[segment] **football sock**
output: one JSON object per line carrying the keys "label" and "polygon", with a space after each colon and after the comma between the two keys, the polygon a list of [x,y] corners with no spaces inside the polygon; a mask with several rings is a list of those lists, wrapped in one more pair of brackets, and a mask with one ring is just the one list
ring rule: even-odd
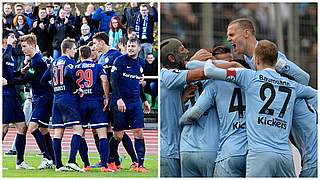
{"label": "football sock", "polygon": [[142,166],[143,166],[145,153],[145,144],[144,139],[136,139],[135,137],[135,150],[136,150],[139,162],[138,161],[139,167]]}
{"label": "football sock", "polygon": [[90,166],[88,155],[88,148],[85,138],[81,138],[80,142],[79,153],[81,158],[83,162],[85,167]]}
{"label": "football sock", "polygon": [[99,153],[100,154],[99,142],[99,138],[98,134],[93,134],[94,139],[97,150]]}
{"label": "football sock", "polygon": [[107,138],[101,138],[99,141],[100,156],[100,160],[103,165],[106,166],[108,162],[109,152],[109,144]]}
{"label": "football sock", "polygon": [[20,164],[24,161],[24,156],[26,141],[26,135],[18,134],[17,133],[16,143],[15,141],[16,145],[17,155],[17,159],[16,163],[19,165]]}
{"label": "football sock", "polygon": [[113,132],[107,132],[107,137],[109,142],[113,136]]}
{"label": "football sock", "polygon": [[73,134],[71,141],[71,147],[70,152],[69,159],[68,163],[74,163],[76,162],[76,158],[77,150],[78,152],[80,146],[81,136],[77,134]]}
{"label": "football sock", "polygon": [[130,138],[127,134],[128,133],[124,133],[122,141],[124,147],[131,158],[132,162],[138,162],[137,159],[136,153],[135,153],[134,149],[133,144]]}
{"label": "football sock", "polygon": [[49,154],[45,144],[44,137],[41,133],[39,129],[38,128],[32,132],[30,133],[33,135],[40,150],[43,154],[43,157],[49,160],[51,160],[51,158]]}
{"label": "football sock", "polygon": [[117,140],[113,137],[112,137],[109,142],[110,146],[110,152],[109,159],[109,163],[114,162],[115,162],[115,157],[117,153],[119,143],[121,142]]}
{"label": "football sock", "polygon": [[55,155],[56,168],[59,168],[63,166],[61,159],[61,142],[62,140],[58,138],[54,138],[53,141],[54,157]]}
{"label": "football sock", "polygon": [[54,152],[52,143],[52,139],[50,134],[48,131],[48,133],[44,135],[44,138],[45,142],[48,152],[51,157],[52,161],[53,159],[53,164],[55,164]]}

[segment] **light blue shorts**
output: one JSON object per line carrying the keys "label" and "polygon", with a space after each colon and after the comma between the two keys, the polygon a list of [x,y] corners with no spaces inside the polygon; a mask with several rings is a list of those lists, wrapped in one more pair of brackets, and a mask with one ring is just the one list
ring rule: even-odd
{"label": "light blue shorts", "polygon": [[215,170],[214,173],[214,177],[245,177],[246,175],[246,155],[242,155],[240,156],[234,156],[226,158],[222,160],[216,162]]}
{"label": "light blue shorts", "polygon": [[272,152],[255,152],[249,151],[247,157],[246,176],[249,177],[296,177],[295,172],[293,159],[291,155],[284,154]]}
{"label": "light blue shorts", "polygon": [[161,157],[160,160],[160,177],[181,177],[181,170],[180,163],[180,159],[172,158],[167,158]]}
{"label": "light blue shorts", "polygon": [[181,176],[184,177],[213,177],[213,175],[215,164],[215,160],[217,155],[217,151],[207,151],[205,152],[180,152],[181,164]]}

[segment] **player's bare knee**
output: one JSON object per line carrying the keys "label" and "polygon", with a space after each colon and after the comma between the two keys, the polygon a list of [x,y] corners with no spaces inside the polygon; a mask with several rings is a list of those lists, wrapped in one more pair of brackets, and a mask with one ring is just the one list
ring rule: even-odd
{"label": "player's bare knee", "polygon": [[43,136],[44,135],[47,134],[49,131],[49,129],[44,127],[39,127],[39,130]]}
{"label": "player's bare knee", "polygon": [[33,122],[30,122],[28,126],[28,131],[32,133],[33,132],[37,129],[39,128],[37,127],[39,127],[37,123]]}
{"label": "player's bare knee", "polygon": [[83,129],[81,125],[74,125],[73,127],[72,125],[73,133],[74,134],[76,134],[82,136],[83,133]]}
{"label": "player's bare knee", "polygon": [[24,134],[22,135],[26,134],[27,130],[27,126],[25,125],[19,125],[18,127],[17,125],[17,130],[19,134]]}
{"label": "player's bare knee", "polygon": [[124,132],[122,131],[120,131],[116,132],[115,130],[114,135],[113,137],[118,141],[122,141],[123,136]]}
{"label": "player's bare knee", "polygon": [[134,129],[133,132],[134,138],[139,139],[143,139],[144,138],[143,134],[143,130],[140,128],[138,129]]}
{"label": "player's bare knee", "polygon": [[99,139],[103,138],[107,138],[107,128],[105,127],[100,128],[96,129],[96,133],[98,134]]}
{"label": "player's bare knee", "polygon": [[56,128],[55,131],[54,138],[62,139],[64,132],[64,128]]}

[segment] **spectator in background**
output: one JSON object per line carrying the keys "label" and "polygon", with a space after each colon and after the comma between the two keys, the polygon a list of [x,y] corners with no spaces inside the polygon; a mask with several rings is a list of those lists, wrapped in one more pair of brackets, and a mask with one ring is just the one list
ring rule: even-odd
{"label": "spectator in background", "polygon": [[[100,26],[99,30],[100,32],[104,32],[108,33],[110,28],[109,25],[110,22],[112,17],[115,16],[117,16],[116,12],[112,10],[112,3],[106,3],[104,8],[103,6],[101,6],[94,12],[92,16],[92,20],[100,22]],[[105,11],[104,9],[105,8]]]}
{"label": "spectator in background", "polygon": [[124,34],[122,27],[123,29],[123,26],[118,16],[114,16],[111,18],[110,25],[109,24],[110,28],[108,35],[109,35],[109,44],[111,47],[112,48],[118,48],[117,44],[119,43],[121,38],[123,38],[123,34]]}
{"label": "spectator in background", "polygon": [[[152,53],[148,53],[146,57],[144,71],[144,75],[147,76],[157,76],[158,74],[158,64],[153,54]],[[152,98],[152,105],[150,106],[154,106],[156,102],[156,98],[158,93],[158,84],[157,79],[149,79],[145,80],[144,88],[145,92],[151,94]]]}
{"label": "spectator in background", "polygon": [[[15,12],[16,16],[19,15],[24,15],[24,9],[22,8],[24,8],[22,4],[16,4],[15,7]],[[32,21],[29,17],[25,17],[28,19],[26,21],[29,27],[31,27],[32,23]]]}
{"label": "spectator in background", "polygon": [[46,10],[46,8],[41,8],[39,11],[38,16],[34,22],[33,21],[33,25],[30,31],[36,35],[37,39],[37,43],[39,47],[41,52],[46,52],[44,51],[50,52],[51,55],[52,53],[52,36],[48,31],[49,23],[49,19]]}
{"label": "spectator in background", "polygon": [[84,46],[82,45],[87,45],[91,40],[92,42],[92,38],[93,34],[90,31],[90,26],[86,24],[83,24],[81,27],[81,35],[77,44],[77,47]]}
{"label": "spectator in background", "polygon": [[3,6],[4,10],[3,15],[3,22],[4,28],[8,28],[10,29],[12,28],[13,20],[15,16],[12,11],[12,7],[11,4],[7,3],[6,2]]}
{"label": "spectator in background", "polygon": [[133,1],[130,2],[130,7],[128,7],[124,8],[122,18],[121,20],[123,25],[125,25],[126,30],[127,29],[136,27],[135,26],[135,22],[134,18],[139,15],[140,11],[139,7],[137,2]]}
{"label": "spectator in background", "polygon": [[49,19],[53,17],[55,17],[54,7],[53,4],[47,4],[45,10],[46,8],[46,11],[48,18]]}
{"label": "spectator in background", "polygon": [[157,9],[155,8],[153,3],[149,3],[152,8],[152,10],[150,14],[149,15],[149,10],[147,5],[145,4],[141,4],[140,7],[140,13],[135,19],[135,30],[137,38],[141,41],[141,50],[139,53],[139,57],[144,59],[148,53],[152,52],[152,45],[154,41],[153,32],[154,34],[154,23],[157,21],[158,17],[157,13]]}
{"label": "spectator in background", "polygon": [[[26,17],[23,15],[16,15],[14,19],[13,20],[13,25],[12,29],[14,32],[17,39],[21,36],[25,35],[29,33],[29,27],[26,22]],[[14,50],[16,59],[15,64],[15,70],[18,70],[20,67],[22,63],[25,58],[25,56],[23,52],[22,51],[21,45],[18,43],[15,48]]]}
{"label": "spectator in background", "polygon": [[73,35],[74,28],[71,23],[66,17],[66,11],[63,9],[61,9],[59,13],[59,17],[55,21],[54,18],[51,18],[49,22],[49,34],[52,34],[53,36],[53,40],[52,44],[53,48],[53,58],[55,59],[61,56],[61,51],[60,46],[62,41],[67,37],[72,37]]}
{"label": "spectator in background", "polygon": [[72,15],[71,11],[72,13],[72,8],[70,3],[66,3],[65,5],[64,3],[64,8],[62,9],[64,9],[66,13],[66,17],[68,20],[69,22],[70,20],[71,25],[75,26],[75,23],[76,19],[74,15]]}
{"label": "spectator in background", "polygon": [[[28,21],[28,26],[30,27],[32,26],[32,22],[36,19],[37,14],[38,13],[36,9],[33,9],[33,7],[32,3],[25,3],[24,6],[24,11],[23,15],[24,15],[30,19],[32,21]],[[35,12],[36,14],[34,14]]]}
{"label": "spectator in background", "polygon": [[76,18],[78,19],[80,18],[80,20],[79,20],[81,25],[86,24],[88,24],[90,27],[90,32],[93,34],[97,32],[98,32],[99,24],[99,22],[92,20],[92,15],[95,10],[95,9],[94,5],[90,3],[87,7],[85,13],[84,11],[84,15],[80,15],[80,10],[79,13],[76,7],[76,13],[78,13]]}
{"label": "spectator in background", "polygon": [[22,15],[17,15],[13,20],[13,27],[12,29],[14,30],[17,37],[28,34],[29,28],[26,21],[27,21],[27,20],[26,16]]}

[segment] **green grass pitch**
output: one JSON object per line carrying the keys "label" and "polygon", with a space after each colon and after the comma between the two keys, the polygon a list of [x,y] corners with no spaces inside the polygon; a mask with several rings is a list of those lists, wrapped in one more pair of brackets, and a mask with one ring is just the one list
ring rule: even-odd
{"label": "green grass pitch", "polygon": [[[145,157],[145,161],[144,166],[150,171],[147,173],[143,173],[133,172],[129,170],[131,163],[131,158],[127,155],[121,155],[122,163],[122,168],[118,172],[112,173],[106,173],[100,172],[100,168],[93,168],[93,170],[89,172],[82,173],[78,172],[55,172],[54,169],[42,170],[16,170],[15,168],[16,156],[7,156],[3,154],[3,167],[8,168],[7,170],[3,170],[3,177],[12,177],[16,178],[21,177],[43,177],[48,178],[53,177],[74,177],[89,178],[120,177],[151,177],[158,177],[158,157],[154,155],[149,155]],[[42,156],[36,155],[36,153],[25,153],[25,161],[29,164],[36,168],[40,164],[42,160]],[[99,161],[99,157],[98,154],[89,154],[90,161],[91,165],[92,165]],[[63,153],[62,157],[63,157],[62,161],[65,165],[67,162],[69,153]],[[78,154],[77,158],[77,162],[82,168],[83,164]]]}

